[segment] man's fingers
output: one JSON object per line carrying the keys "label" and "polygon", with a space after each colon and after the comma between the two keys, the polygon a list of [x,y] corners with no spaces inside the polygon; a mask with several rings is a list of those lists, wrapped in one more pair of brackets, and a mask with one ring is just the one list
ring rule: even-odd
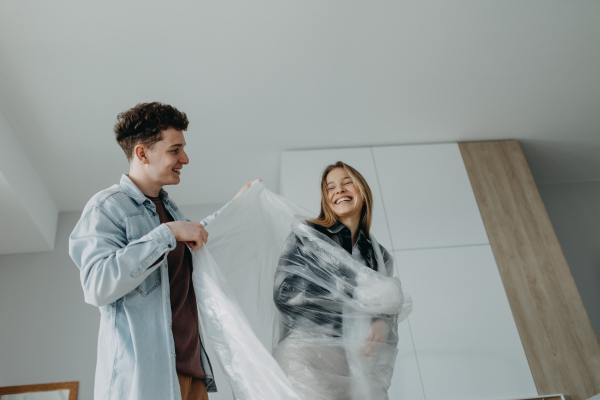
{"label": "man's fingers", "polygon": [[193,249],[201,248],[203,244],[207,242],[209,234],[200,223],[179,221],[175,221],[167,223],[167,224],[173,233],[176,240],[185,243],[189,247]]}
{"label": "man's fingers", "polygon": [[208,235],[209,235],[207,231],[203,228],[201,228],[200,231],[200,235],[202,242],[206,243],[207,241]]}
{"label": "man's fingers", "polygon": [[184,242],[187,246],[193,249],[198,249],[202,247],[203,243],[200,241],[187,241],[189,242]]}
{"label": "man's fingers", "polygon": [[249,182],[242,186],[241,188],[231,201],[232,202],[237,199],[240,195],[248,189],[255,183],[262,181],[262,179],[256,179],[254,180]]}

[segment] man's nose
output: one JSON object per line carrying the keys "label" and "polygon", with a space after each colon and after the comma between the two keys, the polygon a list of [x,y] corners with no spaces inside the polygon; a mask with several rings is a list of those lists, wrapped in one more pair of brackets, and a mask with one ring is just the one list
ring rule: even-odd
{"label": "man's nose", "polygon": [[181,160],[179,160],[183,163],[181,164],[187,164],[189,163],[189,159],[186,153],[184,152],[186,151],[182,151],[182,156],[183,156]]}

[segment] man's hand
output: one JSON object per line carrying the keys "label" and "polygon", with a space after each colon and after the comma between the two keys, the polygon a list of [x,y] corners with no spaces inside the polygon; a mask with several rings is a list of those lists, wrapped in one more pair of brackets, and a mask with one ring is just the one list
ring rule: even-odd
{"label": "man's hand", "polygon": [[365,356],[372,356],[376,353],[377,343],[386,343],[388,339],[389,333],[389,326],[382,320],[380,319],[373,322],[371,326],[371,329],[365,339],[364,343],[361,347],[360,352]]}
{"label": "man's hand", "polygon": [[188,246],[193,249],[201,248],[203,244],[207,242],[208,232],[204,228],[202,224],[196,222],[178,221],[173,221],[165,224],[170,228],[177,241],[183,242]]}
{"label": "man's hand", "polygon": [[235,196],[230,202],[230,203],[234,201],[236,199],[244,192],[252,186],[252,184],[253,184],[258,181],[258,182],[262,182],[262,179],[256,179],[254,180],[249,182],[243,186],[242,187]]}

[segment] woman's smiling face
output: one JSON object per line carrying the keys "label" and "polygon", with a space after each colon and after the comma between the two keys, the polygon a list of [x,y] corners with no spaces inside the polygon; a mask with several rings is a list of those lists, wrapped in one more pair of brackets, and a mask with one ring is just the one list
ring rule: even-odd
{"label": "woman's smiling face", "polygon": [[326,189],[331,209],[338,218],[343,217],[348,217],[356,214],[360,215],[364,203],[359,188],[353,182],[344,168],[335,168],[326,176]]}

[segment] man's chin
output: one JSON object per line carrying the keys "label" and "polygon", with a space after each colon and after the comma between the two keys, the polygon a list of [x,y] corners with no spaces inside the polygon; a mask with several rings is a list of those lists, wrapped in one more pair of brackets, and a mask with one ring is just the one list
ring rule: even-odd
{"label": "man's chin", "polygon": [[175,179],[170,179],[166,184],[165,182],[164,186],[174,185],[178,185],[181,181],[181,179],[179,178],[173,178]]}

